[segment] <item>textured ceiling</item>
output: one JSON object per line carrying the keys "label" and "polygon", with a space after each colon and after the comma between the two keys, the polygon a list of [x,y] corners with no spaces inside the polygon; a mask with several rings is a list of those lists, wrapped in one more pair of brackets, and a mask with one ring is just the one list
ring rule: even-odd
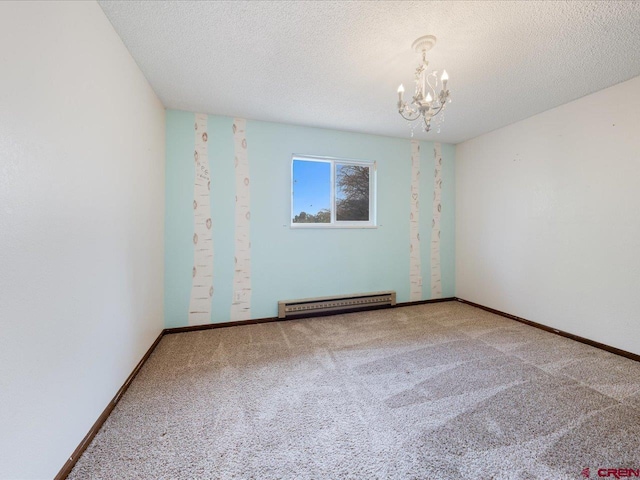
{"label": "textured ceiling", "polygon": [[449,106],[441,133],[420,134],[415,136],[457,143],[559,105],[640,74],[640,2],[628,1],[511,2],[503,1],[439,2],[230,1],[203,2],[99,1],[103,9],[165,106],[169,108],[409,138],[411,131],[396,112],[397,86],[401,82],[410,88],[418,57],[409,47],[416,38],[429,33],[438,37],[438,43],[428,56],[431,68],[448,70],[453,101]]}

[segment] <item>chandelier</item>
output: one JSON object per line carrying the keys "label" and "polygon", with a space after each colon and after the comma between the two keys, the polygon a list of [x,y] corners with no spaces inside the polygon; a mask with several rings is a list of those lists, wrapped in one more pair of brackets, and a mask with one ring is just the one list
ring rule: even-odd
{"label": "chandelier", "polygon": [[[423,118],[422,130],[428,133],[431,129],[432,119],[442,112],[451,101],[449,97],[450,93],[447,88],[448,76],[447,72],[443,69],[440,79],[440,87],[437,70],[427,74],[428,61],[426,59],[426,53],[436,44],[436,36],[427,35],[414,40],[412,47],[415,51],[422,54],[422,60],[415,72],[415,93],[410,104],[403,100],[404,87],[401,83],[398,89],[398,111],[403,118],[412,123],[419,118]],[[434,120],[439,134],[441,124],[444,120],[444,114]],[[412,124],[412,135],[416,125]]]}

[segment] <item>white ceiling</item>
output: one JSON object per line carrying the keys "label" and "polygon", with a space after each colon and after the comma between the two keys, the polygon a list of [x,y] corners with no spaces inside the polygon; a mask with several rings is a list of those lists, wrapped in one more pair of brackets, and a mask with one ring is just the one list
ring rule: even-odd
{"label": "white ceiling", "polygon": [[457,143],[522,119],[640,74],[640,1],[595,1],[541,2],[473,1],[469,2],[267,1],[166,2],[101,0],[100,5],[166,107],[215,114],[409,138],[411,132],[396,110],[397,87],[401,82],[410,87],[419,56],[409,48],[416,38],[429,33],[438,37],[438,43],[428,56],[431,68],[448,70],[453,101],[448,107],[442,133],[421,134],[417,137]]}

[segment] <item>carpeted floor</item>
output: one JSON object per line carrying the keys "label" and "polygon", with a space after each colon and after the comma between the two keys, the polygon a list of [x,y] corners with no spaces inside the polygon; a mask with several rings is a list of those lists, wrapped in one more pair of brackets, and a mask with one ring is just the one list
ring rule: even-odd
{"label": "carpeted floor", "polygon": [[458,479],[579,479],[586,467],[595,479],[599,468],[640,468],[640,363],[629,360],[457,302],[435,304],[169,335],[165,336],[70,475],[69,479]]}

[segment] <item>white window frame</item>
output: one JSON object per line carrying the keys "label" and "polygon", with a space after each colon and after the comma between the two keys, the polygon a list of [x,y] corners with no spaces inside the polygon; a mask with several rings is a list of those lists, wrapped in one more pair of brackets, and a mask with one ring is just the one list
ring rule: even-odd
{"label": "white window frame", "polygon": [[[294,154],[291,159],[291,177],[290,214],[290,228],[296,229],[301,228],[318,228],[323,229],[330,228],[377,228],[377,224],[376,220],[377,216],[376,202],[377,198],[377,162],[325,156],[298,155]],[[330,186],[330,201],[331,219],[330,223],[294,223],[294,203],[293,199],[294,193],[293,172],[293,168],[295,160],[329,163],[331,179]],[[336,205],[335,186],[336,180],[335,176],[336,170],[336,164],[345,165],[349,165],[366,166],[370,168],[369,181],[369,221],[340,221],[336,220]]]}

